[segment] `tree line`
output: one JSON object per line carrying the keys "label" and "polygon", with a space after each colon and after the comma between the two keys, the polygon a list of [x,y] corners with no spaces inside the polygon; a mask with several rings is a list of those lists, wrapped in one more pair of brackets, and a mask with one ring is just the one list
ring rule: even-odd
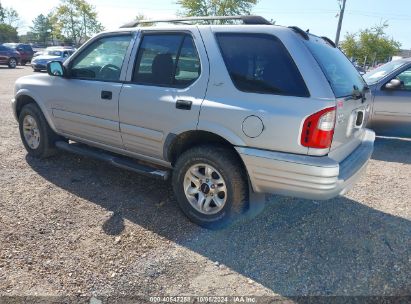
{"label": "tree line", "polygon": [[[85,0],[60,0],[60,4],[48,14],[41,14],[34,19],[28,33],[19,37],[17,33],[21,22],[17,11],[12,8],[2,7],[0,1],[0,43],[13,41],[34,42],[46,45],[57,40],[69,44],[79,45],[95,34],[104,29],[98,18],[96,9]],[[401,44],[386,34],[387,22],[353,33],[346,33],[345,38],[339,45],[349,58],[362,65],[367,65],[386,61],[399,51]],[[181,10],[176,14],[187,16],[208,16],[219,15],[223,16],[234,15],[248,15],[259,0],[179,0],[175,3],[180,4]],[[136,16],[136,20],[145,19],[143,14]],[[341,10],[341,0],[336,0],[339,4]]]}
{"label": "tree line", "polygon": [[26,35],[18,36],[18,29],[22,24],[17,11],[12,8],[3,7],[0,2],[0,43],[7,42],[28,42],[41,44],[45,46],[53,43],[57,41],[67,44],[79,45],[88,39],[94,34],[104,30],[104,28],[98,19],[96,9],[85,0],[60,0],[59,5],[47,14],[40,14],[32,21],[32,25]]}

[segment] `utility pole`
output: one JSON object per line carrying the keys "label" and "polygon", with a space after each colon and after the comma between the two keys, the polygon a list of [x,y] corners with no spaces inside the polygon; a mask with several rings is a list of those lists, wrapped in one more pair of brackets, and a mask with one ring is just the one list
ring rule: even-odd
{"label": "utility pole", "polygon": [[342,25],[345,9],[346,4],[346,0],[338,0],[340,8],[339,18],[337,30],[335,41],[335,43],[338,47],[339,44],[340,36]]}

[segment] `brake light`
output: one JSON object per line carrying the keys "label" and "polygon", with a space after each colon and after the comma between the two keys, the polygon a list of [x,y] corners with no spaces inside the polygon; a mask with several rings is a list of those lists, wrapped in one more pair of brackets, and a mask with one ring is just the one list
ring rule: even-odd
{"label": "brake light", "polygon": [[310,116],[305,120],[302,131],[301,138],[301,145],[311,148],[316,148],[320,149],[329,148],[331,145],[334,133],[335,124],[336,108],[334,107],[330,107],[322,110]]}

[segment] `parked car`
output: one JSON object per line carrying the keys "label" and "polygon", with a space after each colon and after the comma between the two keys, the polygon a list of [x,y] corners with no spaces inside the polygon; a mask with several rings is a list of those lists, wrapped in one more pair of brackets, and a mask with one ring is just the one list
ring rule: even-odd
{"label": "parked car", "polygon": [[377,131],[378,134],[385,135],[402,136],[411,137],[411,58],[393,61],[385,64],[367,73],[364,77],[372,92],[373,97],[371,118],[369,122],[369,126]]}
{"label": "parked car", "polygon": [[[329,199],[347,192],[363,172],[373,150],[374,133],[364,127],[368,120],[370,96],[365,83],[352,64],[330,40],[310,34],[296,27],[289,28],[273,25],[261,17],[230,17],[243,20],[244,25],[172,25],[161,27],[138,27],[135,22],[115,31],[101,33],[90,40],[65,62],[53,61],[48,64],[48,75],[36,75],[20,78],[15,84],[15,97],[12,103],[23,143],[29,154],[35,157],[48,157],[57,148],[104,160],[116,166],[163,179],[170,177],[178,204],[189,220],[206,227],[219,227],[230,222],[252,205],[259,193],[273,193],[312,199]],[[187,18],[185,22],[199,19]]]}
{"label": "parked car", "polygon": [[6,65],[10,68],[15,68],[21,61],[21,57],[20,53],[13,49],[3,45],[0,45],[0,65]]}
{"label": "parked car", "polygon": [[31,62],[31,65],[34,71],[37,72],[42,70],[46,70],[47,66],[47,63],[51,61],[58,61],[63,62],[70,56],[74,53],[74,50],[70,48],[70,49],[58,47],[50,47],[45,50],[42,54],[34,57]]}
{"label": "parked car", "polygon": [[13,49],[19,52],[21,56],[21,65],[25,65],[26,63],[31,61],[33,57],[34,52],[31,46],[32,45],[27,44],[17,43],[4,43],[3,45]]}

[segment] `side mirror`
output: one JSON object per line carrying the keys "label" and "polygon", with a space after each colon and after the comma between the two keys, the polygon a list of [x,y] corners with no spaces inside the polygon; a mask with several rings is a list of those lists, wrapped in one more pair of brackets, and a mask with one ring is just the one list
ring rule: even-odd
{"label": "side mirror", "polygon": [[47,71],[49,75],[54,76],[61,76],[61,77],[65,76],[65,69],[61,62],[59,61],[52,61],[47,64]]}
{"label": "side mirror", "polygon": [[393,78],[395,79],[393,79],[385,85],[385,88],[391,90],[399,88],[401,85],[401,81],[397,79]]}

